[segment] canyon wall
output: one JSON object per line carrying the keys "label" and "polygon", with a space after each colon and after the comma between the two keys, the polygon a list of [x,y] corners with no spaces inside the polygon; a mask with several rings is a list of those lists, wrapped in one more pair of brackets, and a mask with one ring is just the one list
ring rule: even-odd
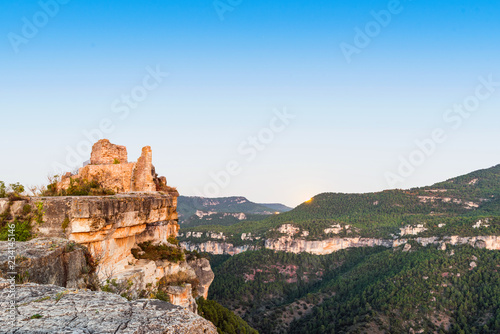
{"label": "canyon wall", "polygon": [[235,255],[247,251],[260,249],[260,247],[251,245],[234,246],[233,244],[224,242],[212,241],[202,242],[204,243],[186,242],[182,242],[181,245],[189,251],[193,251],[204,252],[216,255],[220,255],[224,254],[231,255]]}
{"label": "canyon wall", "polygon": [[[139,298],[155,291],[158,282],[165,276],[177,276],[198,282],[197,286],[193,286],[193,290],[184,288],[180,292],[173,288],[166,291],[174,303],[196,312],[196,304],[192,293],[207,297],[209,287],[214,278],[208,260],[204,259],[183,260],[176,263],[165,259],[152,260],[135,258],[131,251],[140,244],[148,242],[160,245],[169,245],[168,238],[177,236],[179,228],[176,208],[178,193],[174,191],[168,193],[158,192],[119,194],[112,196],[58,197],[35,197],[11,202],[7,199],[0,199],[0,212],[9,211],[11,217],[22,216],[24,208],[30,206],[32,212],[40,210],[41,214],[38,222],[34,222],[32,229],[38,238],[26,243],[16,243],[28,249],[36,245],[46,244],[55,245],[61,240],[70,241],[86,247],[97,263],[96,274],[101,286],[106,285],[114,291],[123,292],[121,287],[131,285],[123,291],[131,298]],[[36,260],[24,262],[31,272],[38,272],[38,266],[43,271],[43,263],[58,267],[55,273],[49,275],[56,277],[52,280],[34,279],[36,275],[30,274],[32,282],[73,287],[82,287],[80,274],[84,269],[80,268],[66,269],[68,262],[75,266],[81,262],[81,256],[72,260],[64,260],[73,253],[63,255],[63,247],[50,246],[48,250],[37,252]],[[116,282],[115,286],[110,285],[111,281]],[[69,274],[75,278],[65,278]]]}
{"label": "canyon wall", "polygon": [[[467,244],[477,248],[482,248],[490,250],[500,250],[500,236],[485,236],[463,237],[459,236],[433,237],[400,238],[390,239],[350,237],[334,237],[321,240],[308,240],[290,235],[286,235],[279,238],[264,240],[264,244],[263,248],[278,251],[297,253],[305,252],[317,255],[326,255],[344,249],[360,247],[370,247],[381,246],[389,248],[395,248],[406,244],[412,240],[424,246],[432,244],[439,246],[442,250],[446,249],[446,245],[458,245]],[[197,242],[191,238],[191,241],[185,241],[181,243],[185,248],[193,251],[206,252],[217,255],[227,254],[228,255],[235,255],[248,250],[255,250],[262,247],[251,244],[235,246],[229,242],[213,240],[201,242]]]}
{"label": "canyon wall", "polygon": [[[13,217],[21,214],[25,204],[35,208],[40,205],[42,212],[41,221],[33,225],[33,231],[39,237],[54,237],[65,238],[86,246],[99,262],[102,269],[110,266],[119,271],[132,258],[131,249],[138,243],[149,241],[166,241],[169,236],[177,236],[178,229],[176,208],[178,193],[174,192],[165,194],[155,192],[146,194],[119,194],[112,196],[58,197],[34,197],[10,203]],[[0,211],[4,211],[9,204],[8,200],[0,198]]]}

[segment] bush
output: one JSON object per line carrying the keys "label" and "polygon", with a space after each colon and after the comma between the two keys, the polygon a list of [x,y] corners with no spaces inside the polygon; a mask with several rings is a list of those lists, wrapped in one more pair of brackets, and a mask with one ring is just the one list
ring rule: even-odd
{"label": "bush", "polygon": [[11,184],[9,186],[12,192],[14,192],[16,194],[22,194],[25,190],[24,186],[22,185],[18,182],[19,183]]}
{"label": "bush", "polygon": [[163,301],[170,302],[170,299],[168,294],[162,291],[158,291],[155,295],[155,299],[161,300]]}
{"label": "bush", "polygon": [[167,242],[171,244],[176,245],[176,246],[179,245],[179,242],[175,237],[171,236],[167,238]]}
{"label": "bush", "polygon": [[25,204],[23,207],[22,211],[24,215],[29,215],[27,214],[31,213],[32,208],[29,204]]}
{"label": "bush", "polygon": [[[140,249],[132,249],[132,253],[135,258],[140,259],[146,259],[155,261],[160,260],[165,260],[176,263],[180,262],[185,260],[184,252],[182,248],[178,247],[173,247],[164,245],[160,245],[154,246],[151,242],[147,242],[138,245]],[[144,253],[140,254],[141,249]]]}
{"label": "bush", "polygon": [[26,241],[30,240],[33,236],[31,230],[32,229],[30,221],[18,221],[17,218],[11,223],[7,224],[1,228],[0,233],[0,240],[5,241],[9,239],[9,234],[13,235],[13,236],[17,242],[22,241]]}
{"label": "bush", "polygon": [[62,224],[61,225],[62,228],[64,232],[65,232],[67,228],[69,225],[70,221],[68,217],[64,217],[66,218],[64,219]]}
{"label": "bush", "polygon": [[43,206],[43,202],[39,201],[35,203],[36,208],[36,212],[34,214],[34,218],[35,220],[39,225],[43,223],[43,218],[45,211],[44,213]]}
{"label": "bush", "polygon": [[4,198],[9,197],[10,200],[16,200],[21,199],[20,195],[24,193],[25,189],[23,185],[22,186],[19,182],[12,184],[11,184],[7,187],[3,181],[0,181],[0,198]]}
{"label": "bush", "polygon": [[60,180],[57,175],[48,179],[52,182],[47,186],[47,190],[43,191],[41,196],[95,196],[114,195],[115,193],[113,190],[107,189],[103,187],[100,183],[94,180],[92,181],[80,178],[70,178],[70,186],[66,189],[58,189],[57,185]]}
{"label": "bush", "polygon": [[[204,259],[202,258],[209,259],[210,261],[210,257],[208,253],[204,253],[200,254],[197,250],[190,251],[186,250],[184,250],[184,252],[186,256],[187,261],[190,261],[200,259]],[[211,262],[212,264],[212,261]]]}
{"label": "bush", "polygon": [[4,198],[7,197],[7,190],[4,182],[2,181],[0,181],[0,198]]}

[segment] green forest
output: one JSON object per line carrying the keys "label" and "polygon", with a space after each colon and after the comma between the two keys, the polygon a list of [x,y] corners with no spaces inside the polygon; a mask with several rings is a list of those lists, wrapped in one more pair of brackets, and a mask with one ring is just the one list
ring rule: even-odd
{"label": "green forest", "polygon": [[[446,251],[439,251],[434,246],[424,247],[414,245],[410,252],[380,248],[370,248],[346,250],[324,256],[266,251],[246,252],[233,257],[212,256],[216,278],[210,289],[209,298],[217,301],[243,317],[249,324],[263,333],[408,333],[410,329],[424,333],[500,333],[500,253],[496,251],[481,250],[466,246],[450,248]],[[288,267],[294,270],[283,271]]]}

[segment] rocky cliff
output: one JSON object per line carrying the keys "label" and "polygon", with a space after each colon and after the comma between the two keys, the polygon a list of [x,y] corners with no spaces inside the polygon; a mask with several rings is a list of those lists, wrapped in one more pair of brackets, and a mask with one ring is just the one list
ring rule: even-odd
{"label": "rocky cliff", "polygon": [[[200,295],[206,296],[214,275],[207,260],[189,258],[177,244],[175,238],[179,231],[177,208],[178,191],[166,186],[166,178],[158,177],[152,164],[151,147],[143,148],[141,156],[136,163],[128,164],[126,147],[111,144],[108,140],[101,140],[93,146],[90,165],[81,168],[77,175],[67,175],[56,187],[71,187],[75,177],[95,182],[120,193],[109,196],[65,196],[0,199],[0,212],[3,222],[8,221],[12,223],[29,219],[32,233],[39,238],[26,243],[15,242],[20,249],[15,254],[24,261],[19,261],[21,271],[29,274],[30,282],[58,285],[68,287],[81,287],[89,285],[89,277],[80,275],[91,268],[100,288],[132,298],[153,297],[159,292],[167,295],[173,303],[196,312],[195,296]],[[81,246],[74,251],[66,251],[68,241]],[[47,277],[42,277],[45,265]],[[6,241],[0,247],[7,248]]]}
{"label": "rocky cliff", "polygon": [[[64,253],[64,246],[39,246],[43,244],[57,245],[63,239],[85,247],[89,251],[97,265],[95,271],[101,286],[111,281],[116,282],[117,290],[132,298],[154,294],[158,282],[165,276],[180,275],[188,280],[198,279],[196,272],[211,272],[209,264],[199,260],[188,263],[184,260],[177,263],[164,259],[151,260],[135,258],[131,251],[140,244],[148,242],[156,244],[168,244],[168,239],[177,236],[178,228],[176,207],[177,193],[151,192],[120,194],[112,196],[60,197],[36,197],[10,202],[6,199],[0,199],[0,212],[9,212],[7,216],[18,217],[26,206],[40,208],[41,214],[37,223],[33,224],[33,232],[39,237],[51,239],[45,241],[36,239],[26,243],[15,243],[20,247],[19,256],[23,257],[25,248],[29,254],[25,257],[37,259],[25,263],[30,272],[31,282],[56,284],[71,287],[80,287],[84,285],[78,275],[83,270],[76,267],[84,253]],[[171,295],[173,301],[196,312],[196,304],[190,290],[186,290],[180,299],[178,292],[166,293]],[[38,264],[49,263],[55,267],[54,279],[49,280],[38,279],[44,275],[34,274]],[[212,279],[197,280],[201,283],[193,288],[201,295],[207,295]],[[38,245],[40,252],[36,253],[33,245]],[[119,287],[131,285],[126,291]],[[6,242],[0,244],[5,249]],[[87,266],[81,263],[80,267]]]}
{"label": "rocky cliff", "polygon": [[[241,236],[241,240],[248,242],[242,245],[235,245],[227,241],[231,236],[227,236],[220,233],[210,232],[194,232],[180,233],[183,237],[182,245],[188,250],[206,252],[218,255],[222,254],[235,255],[245,251],[263,248],[279,251],[295,253],[305,252],[317,255],[324,255],[348,248],[381,246],[391,248],[399,247],[413,241],[424,246],[434,244],[445,250],[447,245],[468,244],[477,248],[483,248],[491,250],[500,250],[500,236],[491,235],[483,236],[470,236],[418,237],[418,234],[427,230],[421,226],[413,227],[409,226],[401,229],[401,235],[390,239],[378,238],[346,237],[326,237],[330,233],[338,234],[345,228],[349,229],[349,225],[325,230],[325,237],[318,240],[307,240],[308,231],[302,231],[291,224],[284,224],[275,229],[282,235],[279,237],[263,239],[249,238],[245,232]],[[206,241],[207,238],[215,239]]]}
{"label": "rocky cliff", "polygon": [[182,242],[181,245],[190,251],[204,252],[216,255],[220,255],[224,254],[231,255],[236,255],[243,252],[251,250],[256,250],[260,248],[260,247],[252,245],[248,245],[234,246],[233,244],[229,243],[214,241],[208,241],[203,243],[189,242]]}
{"label": "rocky cliff", "polygon": [[[65,238],[86,246],[99,263],[101,275],[110,271],[121,272],[124,268],[133,258],[131,250],[136,244],[148,241],[166,241],[169,236],[175,237],[179,227],[177,223],[176,203],[177,193],[153,193],[119,194],[112,196],[56,197],[36,197],[13,202],[10,206],[11,216],[18,216],[25,206],[40,207],[43,213],[39,222],[33,226],[34,232],[40,237],[52,237]],[[9,200],[0,198],[0,211],[4,212],[9,205]]]}

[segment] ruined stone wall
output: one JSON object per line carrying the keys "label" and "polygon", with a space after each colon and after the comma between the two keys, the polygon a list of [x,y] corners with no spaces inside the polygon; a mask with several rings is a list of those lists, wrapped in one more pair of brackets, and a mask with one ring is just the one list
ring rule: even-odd
{"label": "ruined stone wall", "polygon": [[147,146],[142,149],[141,157],[138,160],[134,167],[132,178],[132,191],[156,191],[156,185],[154,181],[153,173],[152,156],[152,152],[151,147]]}
{"label": "ruined stone wall", "polygon": [[118,163],[127,163],[127,150],[125,146],[116,145],[112,144],[106,139],[102,139],[93,145],[91,155],[90,164],[95,165],[102,165]]}
{"label": "ruined stone wall", "polygon": [[168,192],[172,189],[167,186],[165,177],[158,177],[152,162],[152,151],[150,146],[143,147],[141,155],[137,162],[128,163],[126,147],[112,144],[106,139],[102,139],[93,145],[90,162],[90,164],[79,169],[78,174],[72,176],[70,172],[63,176],[58,184],[58,189],[68,189],[71,183],[71,179],[84,179],[90,181],[97,181],[104,188],[112,190],[117,193],[136,192],[148,192],[161,191]]}
{"label": "ruined stone wall", "polygon": [[90,181],[98,181],[104,188],[113,190],[117,193],[124,193],[132,191],[131,186],[131,181],[133,174],[135,163],[126,163],[122,164],[100,165],[87,165],[79,170],[78,177]]}

